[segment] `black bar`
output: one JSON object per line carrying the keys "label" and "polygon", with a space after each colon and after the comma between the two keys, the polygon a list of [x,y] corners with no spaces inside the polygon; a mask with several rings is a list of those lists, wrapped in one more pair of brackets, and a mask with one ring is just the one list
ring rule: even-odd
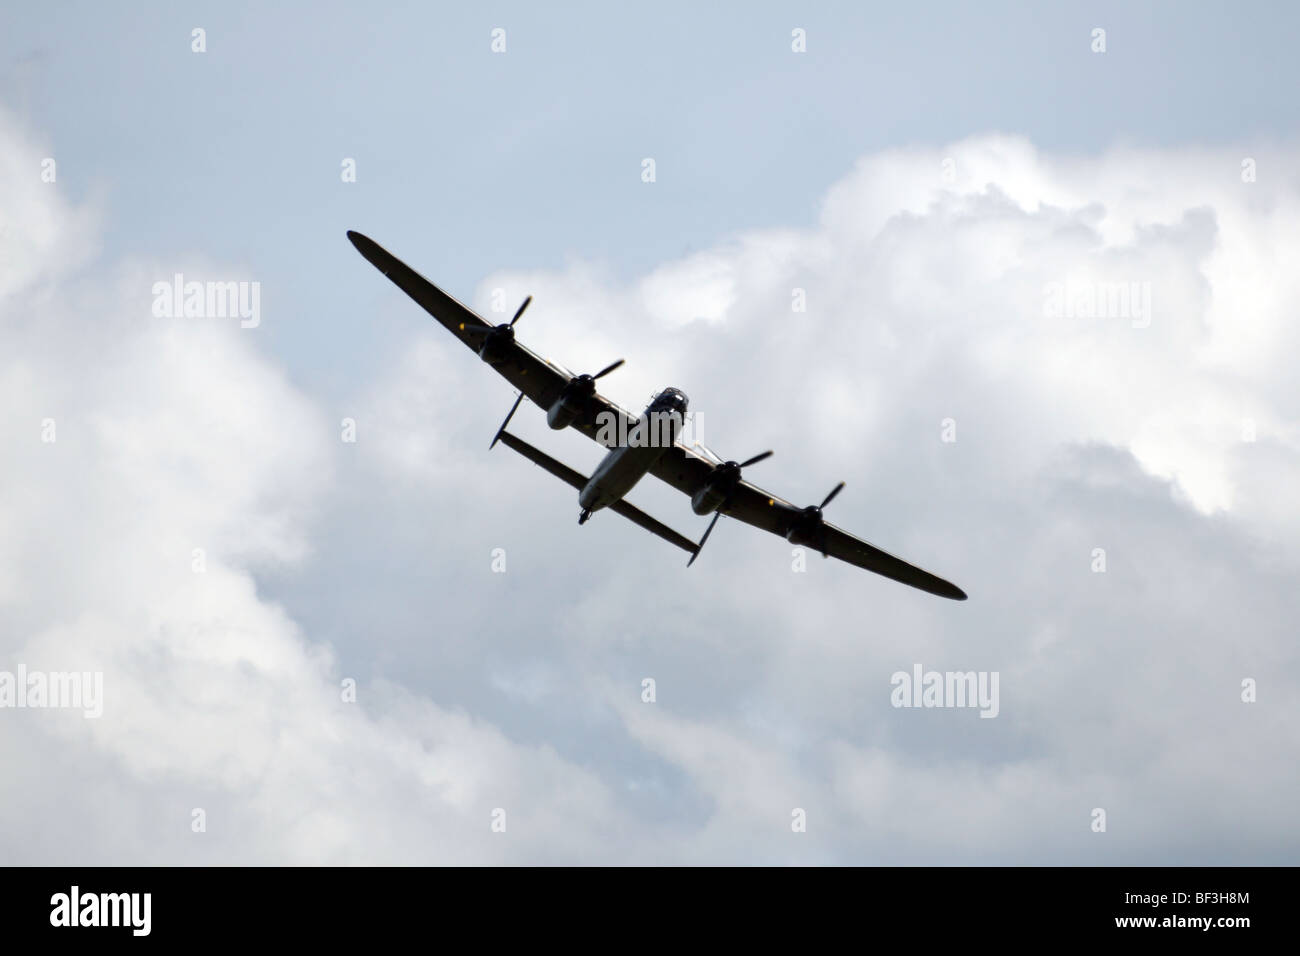
{"label": "black bar", "polygon": [[[700,937],[771,943],[788,933],[798,943],[914,941],[918,946],[950,941],[983,947],[989,943],[1129,937],[1140,945],[1203,939],[1230,946],[1257,933],[1285,934],[1295,870],[1283,868],[788,868],[615,869],[261,868],[53,868],[1,868],[0,914],[7,942],[55,943],[73,933],[81,944],[200,941],[207,946],[283,938],[326,945],[413,937],[429,948],[450,947],[468,931],[476,946],[520,934],[525,941],[603,939],[605,945],[668,946]],[[69,919],[74,885],[82,918],[119,912],[118,926],[51,925]],[[148,893],[148,934],[142,915]]]}

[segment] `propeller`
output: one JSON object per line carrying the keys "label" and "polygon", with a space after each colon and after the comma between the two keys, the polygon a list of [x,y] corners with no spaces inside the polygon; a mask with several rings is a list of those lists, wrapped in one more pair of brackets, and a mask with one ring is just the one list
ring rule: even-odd
{"label": "propeller", "polygon": [[513,328],[532,301],[533,297],[529,294],[519,307],[510,322],[492,326],[488,325],[474,326],[467,326],[463,330],[467,335],[494,335],[499,338],[513,340],[514,335]]}
{"label": "propeller", "polygon": [[573,399],[584,402],[584,414],[589,417],[591,413],[590,404],[596,393],[596,380],[608,375],[620,367],[625,363],[625,359],[620,358],[595,374],[587,373],[573,376],[565,388],[569,396]]}
{"label": "propeller", "polygon": [[490,444],[489,449],[493,448],[505,431],[506,427],[524,398],[524,393],[521,391],[514,404],[499,428]]}
{"label": "propeller", "polygon": [[688,563],[688,567],[693,564],[722,514],[722,509],[726,507],[732,494],[741,479],[741,473],[744,468],[757,463],[773,455],[774,450],[767,450],[742,462],[724,461],[706,446],[697,443],[697,447],[716,462],[711,481],[726,489],[724,499],[715,511],[712,519]]}
{"label": "propeller", "polygon": [[522,315],[532,301],[532,295],[530,294],[525,299],[517,310],[509,324],[512,328]]}
{"label": "propeller", "polygon": [[[595,381],[612,372],[624,364],[625,360],[620,358],[595,374],[571,375],[570,381],[565,387],[565,401],[581,401],[585,407],[587,416],[590,417],[591,402],[596,392]],[[489,447],[495,446],[524,397],[523,391],[521,392],[493,439]],[[521,306],[515,316],[516,321],[530,300],[531,296]],[[509,326],[499,326],[498,329],[503,328],[509,330]]]}
{"label": "propeller", "polygon": [[721,511],[715,511],[714,515],[696,548],[695,552],[688,561],[688,567],[692,566],[694,561],[698,556],[708,538],[721,515]]}
{"label": "propeller", "polygon": [[820,514],[829,504],[843,489],[847,482],[841,481],[826,497],[820,506],[815,510]]}
{"label": "propeller", "polygon": [[843,489],[847,483],[841,480],[830,492],[819,506],[809,506],[803,510],[801,520],[809,538],[815,535],[819,542],[818,547],[824,558],[828,557],[825,532],[823,511]]}
{"label": "propeller", "polygon": [[774,450],[768,450],[758,454],[743,462],[725,461],[708,447],[697,441],[694,446],[701,452],[704,457],[711,459],[717,468],[725,468],[729,471],[742,469],[774,455]]}
{"label": "propeller", "polygon": [[615,370],[625,363],[625,359],[620,358],[593,375],[585,373],[576,377],[580,380],[584,381],[594,381],[601,378]]}

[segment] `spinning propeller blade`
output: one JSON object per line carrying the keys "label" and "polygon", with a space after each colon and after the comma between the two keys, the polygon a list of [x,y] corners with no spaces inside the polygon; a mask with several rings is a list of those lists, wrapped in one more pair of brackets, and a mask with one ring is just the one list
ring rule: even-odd
{"label": "spinning propeller blade", "polygon": [[620,358],[599,372],[591,376],[592,380],[599,379],[615,370],[625,363],[625,359]]}
{"label": "spinning propeller blade", "polygon": [[533,298],[531,294],[525,298],[525,299],[518,309],[514,316],[509,324],[512,328],[516,322],[517,322],[531,302]]}
{"label": "spinning propeller blade", "polygon": [[695,552],[688,561],[688,567],[690,567],[698,556],[714,527],[721,516],[721,512],[715,512],[712,520],[708,526],[705,533],[698,544]]}
{"label": "spinning propeller blade", "polygon": [[844,481],[841,481],[827,496],[818,509],[819,511],[825,509],[834,498],[842,491],[846,484]]}
{"label": "spinning propeller blade", "polygon": [[[731,461],[723,462],[721,458],[701,443],[695,442],[696,447],[715,462],[715,473],[721,473],[723,481],[732,482],[738,485],[741,479],[742,470],[746,467],[766,459],[774,454],[774,450],[768,450],[750,458],[742,463]],[[688,562],[688,568],[698,556],[727,504],[735,485],[731,485],[726,497],[714,512],[713,518],[699,542],[696,551]]]}

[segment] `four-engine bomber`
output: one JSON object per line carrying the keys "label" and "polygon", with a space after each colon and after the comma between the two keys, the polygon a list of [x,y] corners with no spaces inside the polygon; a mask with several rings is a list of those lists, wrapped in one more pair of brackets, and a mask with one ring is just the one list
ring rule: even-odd
{"label": "four-engine bomber", "polygon": [[[823,511],[846,485],[840,481],[820,504],[801,508],[746,481],[742,471],[774,454],[767,450],[742,462],[724,461],[702,446],[688,447],[679,440],[688,400],[682,391],[669,387],[658,394],[641,416],[635,416],[598,393],[596,382],[625,363],[621,358],[595,373],[576,374],[537,355],[516,340],[515,326],[533,298],[527,297],[508,323],[491,325],[372,240],[354,231],[347,235],[360,253],[520,392],[489,447],[501,442],[578,490],[579,524],[607,508],[688,552],[692,565],[721,516],[725,515],[891,579],[948,599],[965,600],[966,594],[955,585],[894,556],[826,522]],[[564,465],[505,429],[525,397],[545,412],[549,427],[558,431],[571,426],[609,449],[590,477]],[[695,515],[714,515],[698,544],[630,504],[625,496],[649,473],[689,496]]]}

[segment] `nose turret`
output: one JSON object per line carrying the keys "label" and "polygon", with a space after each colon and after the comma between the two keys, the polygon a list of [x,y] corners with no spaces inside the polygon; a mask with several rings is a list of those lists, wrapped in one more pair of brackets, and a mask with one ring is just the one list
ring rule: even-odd
{"label": "nose turret", "polygon": [[674,411],[685,413],[688,407],[689,400],[681,390],[669,386],[656,397],[652,407],[662,410]]}

